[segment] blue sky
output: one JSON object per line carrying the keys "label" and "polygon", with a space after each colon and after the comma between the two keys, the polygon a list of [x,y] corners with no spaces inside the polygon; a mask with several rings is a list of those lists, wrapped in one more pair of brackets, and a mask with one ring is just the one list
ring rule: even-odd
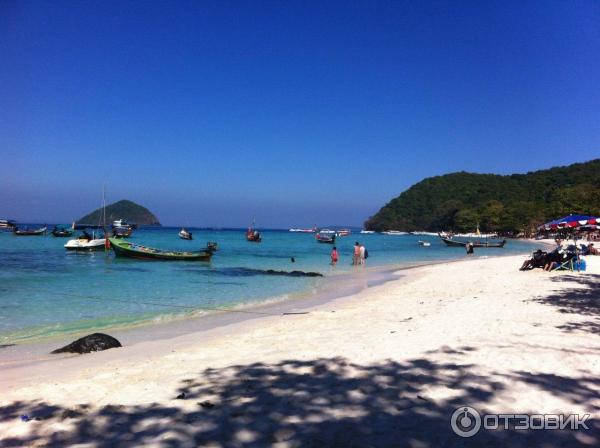
{"label": "blue sky", "polygon": [[255,216],[260,226],[275,227],[361,223],[387,201],[424,177],[460,170],[501,173],[523,172],[600,157],[600,3],[591,1],[406,2],[400,1],[303,2],[61,1],[0,1],[0,215],[26,221],[71,221],[99,205],[104,182],[110,202],[127,197],[152,209],[163,223],[211,226],[244,226]]}

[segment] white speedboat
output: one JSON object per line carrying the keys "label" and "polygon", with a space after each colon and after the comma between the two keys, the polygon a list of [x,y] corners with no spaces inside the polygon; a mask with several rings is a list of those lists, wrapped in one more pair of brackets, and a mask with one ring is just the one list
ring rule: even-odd
{"label": "white speedboat", "polygon": [[83,251],[87,251],[102,250],[105,248],[106,240],[105,238],[98,238],[94,235],[92,236],[84,232],[84,234],[75,239],[70,240],[63,246],[68,250]]}
{"label": "white speedboat", "polygon": [[374,234],[375,232],[376,231],[365,230],[361,230],[360,233],[363,234]]}
{"label": "white speedboat", "polygon": [[382,232],[382,234],[389,235],[394,235],[396,236],[405,235],[409,232],[405,232],[394,230],[388,230],[390,231],[386,231]]}
{"label": "white speedboat", "polygon": [[315,228],[311,229],[295,228],[291,228],[290,230],[289,228],[289,232],[302,233],[315,233],[316,231],[316,229]]}

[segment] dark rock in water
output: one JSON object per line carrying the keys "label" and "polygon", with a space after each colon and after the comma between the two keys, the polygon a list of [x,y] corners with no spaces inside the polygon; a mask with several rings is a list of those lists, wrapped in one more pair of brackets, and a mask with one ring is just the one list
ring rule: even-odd
{"label": "dark rock in water", "polygon": [[297,271],[297,270],[289,272],[287,271],[280,271],[270,269],[268,270],[263,271],[263,272],[268,275],[277,275],[290,276],[299,277],[303,276],[310,277],[320,277],[324,276],[320,273],[316,272],[311,272]]}
{"label": "dark rock in water", "polygon": [[106,350],[113,348],[122,347],[121,343],[116,339],[108,335],[100,333],[93,333],[95,334],[88,335],[77,340],[66,346],[51,352],[52,354],[63,353],[78,353],[80,354]]}

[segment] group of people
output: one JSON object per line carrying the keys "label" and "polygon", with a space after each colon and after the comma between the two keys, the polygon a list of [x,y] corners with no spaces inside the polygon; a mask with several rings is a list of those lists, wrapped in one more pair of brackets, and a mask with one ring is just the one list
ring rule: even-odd
{"label": "group of people", "polygon": [[[353,265],[364,265],[368,256],[368,252],[364,245],[359,243],[360,242],[355,242],[353,253]],[[331,263],[334,267],[339,260],[339,254],[336,246],[333,246],[331,253]]]}
{"label": "group of people", "polygon": [[539,249],[533,253],[531,258],[525,261],[520,268],[520,270],[530,270],[539,267],[546,271],[551,271],[566,265],[569,262],[578,260],[580,255],[598,255],[600,252],[594,247],[594,243],[576,245],[574,244],[563,244],[562,240],[556,239],[557,247],[548,253]]}

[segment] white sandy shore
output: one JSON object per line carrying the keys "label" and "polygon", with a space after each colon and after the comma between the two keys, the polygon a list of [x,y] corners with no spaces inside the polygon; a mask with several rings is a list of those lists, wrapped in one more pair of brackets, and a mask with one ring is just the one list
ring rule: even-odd
{"label": "white sandy shore", "polygon": [[[79,444],[83,446],[455,446],[578,446],[600,446],[600,257],[587,257],[587,273],[517,271],[524,257],[514,256],[456,262],[411,270],[405,277],[310,309],[310,314],[254,319],[166,340],[140,342],[127,347],[89,355],[68,357],[11,371],[0,380],[0,446],[33,446]],[[591,414],[588,431],[551,431],[483,430],[469,440],[455,436],[450,427],[450,417],[455,408],[466,404],[486,413]],[[41,419],[22,423],[19,417],[24,414]],[[174,398],[183,391],[185,399]]]}

